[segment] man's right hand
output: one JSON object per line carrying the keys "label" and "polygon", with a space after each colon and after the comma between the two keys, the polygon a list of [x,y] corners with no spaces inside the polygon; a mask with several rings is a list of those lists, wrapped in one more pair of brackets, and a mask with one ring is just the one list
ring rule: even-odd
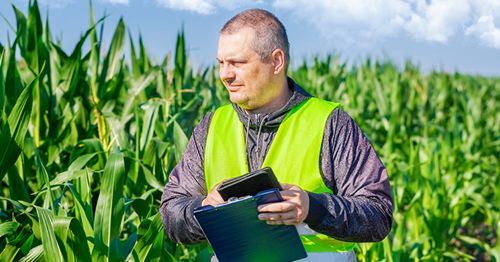
{"label": "man's right hand", "polygon": [[214,206],[214,207],[218,204],[223,203],[224,201],[217,190],[220,185],[222,182],[213,187],[205,199],[204,198],[201,204],[202,206],[209,205]]}

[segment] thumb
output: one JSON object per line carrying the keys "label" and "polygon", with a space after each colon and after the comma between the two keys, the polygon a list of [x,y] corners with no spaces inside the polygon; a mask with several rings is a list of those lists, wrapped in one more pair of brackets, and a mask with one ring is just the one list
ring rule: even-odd
{"label": "thumb", "polygon": [[291,184],[284,183],[280,183],[283,190],[289,190],[293,188],[293,187],[297,187],[295,185]]}

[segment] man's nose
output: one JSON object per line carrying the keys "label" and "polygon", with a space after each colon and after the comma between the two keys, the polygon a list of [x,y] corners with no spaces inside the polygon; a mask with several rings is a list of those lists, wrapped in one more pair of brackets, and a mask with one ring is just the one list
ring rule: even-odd
{"label": "man's nose", "polygon": [[229,81],[235,78],[235,74],[233,70],[231,69],[229,65],[221,65],[220,68],[220,77],[222,81]]}

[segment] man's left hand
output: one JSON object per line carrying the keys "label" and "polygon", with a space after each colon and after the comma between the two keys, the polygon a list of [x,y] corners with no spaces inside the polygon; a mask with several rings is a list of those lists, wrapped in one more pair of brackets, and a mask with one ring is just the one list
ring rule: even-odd
{"label": "man's left hand", "polygon": [[309,210],[309,197],[307,193],[299,187],[295,185],[286,184],[282,184],[283,191],[280,191],[284,201],[282,202],[266,204],[258,206],[258,211],[261,212],[258,216],[260,220],[266,220],[267,224],[275,224],[296,225],[302,223],[307,217]]}

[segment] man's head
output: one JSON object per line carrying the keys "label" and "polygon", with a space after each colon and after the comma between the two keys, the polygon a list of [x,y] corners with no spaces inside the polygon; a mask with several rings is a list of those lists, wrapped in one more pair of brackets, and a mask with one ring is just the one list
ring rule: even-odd
{"label": "man's head", "polygon": [[221,31],[217,59],[220,64],[220,77],[230,93],[230,100],[241,107],[251,112],[267,112],[284,103],[288,100],[289,91],[287,87],[286,72],[289,61],[289,46],[285,30],[282,24],[272,13],[259,9],[251,9],[237,15],[227,22]]}
{"label": "man's head", "polygon": [[259,9],[251,9],[241,12],[235,16],[226,23],[220,32],[221,35],[227,34],[229,35],[237,33],[241,30],[247,28],[253,29],[254,34],[249,43],[250,48],[257,52],[259,54],[261,61],[265,61],[271,55],[274,50],[278,49],[282,50],[285,56],[285,74],[288,67],[290,59],[289,50],[289,44],[286,31],[282,23],[271,13],[265,10]]}

